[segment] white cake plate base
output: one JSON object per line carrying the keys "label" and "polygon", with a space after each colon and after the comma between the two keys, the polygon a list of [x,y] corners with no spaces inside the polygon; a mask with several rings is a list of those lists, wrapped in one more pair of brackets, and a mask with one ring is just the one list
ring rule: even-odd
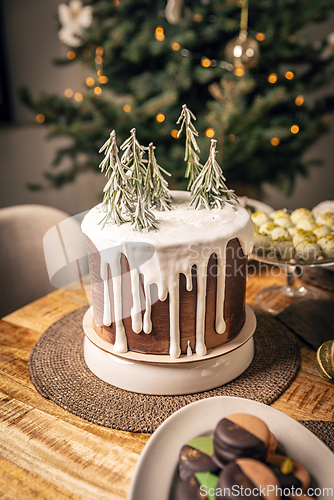
{"label": "white cake plate base", "polygon": [[[155,395],[182,395],[205,391],[222,386],[241,375],[251,363],[254,355],[254,347],[253,336],[256,326],[256,316],[250,307],[246,305],[246,321],[237,338],[220,348],[211,350],[205,357],[191,356],[182,356],[176,360],[172,360],[169,356],[149,355],[150,361],[146,359],[148,355],[135,353],[114,354],[110,352],[110,344],[102,340],[95,332],[92,325],[92,314],[91,309],[87,311],[83,321],[83,325],[85,333],[84,346],[84,359],[90,370],[99,378],[112,385],[131,392]],[[218,349],[223,352],[216,353]]]}

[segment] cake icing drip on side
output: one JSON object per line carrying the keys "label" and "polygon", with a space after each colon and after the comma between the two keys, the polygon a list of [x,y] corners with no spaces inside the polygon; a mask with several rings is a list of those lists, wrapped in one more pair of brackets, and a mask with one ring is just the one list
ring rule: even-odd
{"label": "cake icing drip on side", "polygon": [[[169,353],[173,359],[181,356],[179,317],[179,275],[184,274],[186,278],[186,287],[189,292],[192,288],[192,267],[196,265],[197,285],[196,331],[195,351],[200,356],[204,356],[207,351],[205,340],[205,326],[207,273],[209,257],[213,254],[217,254],[216,332],[222,334],[225,330],[224,307],[226,261],[225,263],[226,246],[231,239],[237,238],[245,255],[250,254],[252,250],[253,234],[253,224],[247,211],[236,203],[233,207],[225,205],[223,209],[204,210],[195,210],[188,207],[190,198],[189,192],[173,191],[172,211],[154,212],[159,224],[159,231],[133,231],[129,222],[120,226],[106,224],[103,228],[100,222],[104,215],[100,205],[93,208],[86,216],[82,224],[82,230],[99,251],[101,259],[100,273],[104,284],[104,301],[103,324],[109,327],[113,321],[116,328],[114,351],[120,353],[128,351],[127,338],[123,323],[122,310],[122,290],[121,257],[124,253],[129,265],[133,305],[131,311],[132,328],[134,332],[150,334],[152,329],[150,284],[157,284],[159,301],[164,301],[169,295],[170,341]],[[142,274],[145,298],[145,312],[142,319],[140,274]],[[113,289],[113,308],[108,284],[110,267]]]}

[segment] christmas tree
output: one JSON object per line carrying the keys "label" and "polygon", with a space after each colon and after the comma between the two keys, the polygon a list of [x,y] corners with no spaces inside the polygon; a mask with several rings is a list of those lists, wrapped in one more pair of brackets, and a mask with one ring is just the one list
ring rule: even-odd
{"label": "christmas tree", "polygon": [[[325,21],[334,7],[334,0],[286,0],[276,1],[250,0],[247,19],[244,1],[199,0],[97,0],[83,1],[86,11],[74,12],[74,6],[80,10],[80,2],[71,0],[70,7],[62,6],[61,23],[61,38],[69,47],[66,60],[54,61],[58,64],[69,64],[78,60],[94,71],[95,77],[88,76],[83,90],[75,94],[77,100],[72,98],[73,90],[67,89],[67,97],[47,94],[34,98],[27,89],[21,89],[21,97],[28,106],[43,118],[53,137],[60,136],[71,137],[71,146],[59,150],[54,162],[55,171],[45,173],[48,180],[54,187],[60,187],[88,169],[98,170],[99,161],[96,152],[112,127],[116,129],[120,143],[126,139],[129,130],[134,127],[140,132],[140,143],[147,145],[152,141],[159,146],[159,157],[164,159],[162,166],[173,174],[170,187],[184,188],[187,184],[183,169],[184,143],[176,128],[180,105],[185,102],[197,117],[198,145],[204,152],[206,136],[217,139],[217,160],[222,166],[232,188],[240,183],[257,192],[265,181],[290,191],[297,175],[306,175],[309,165],[302,158],[309,146],[330,129],[330,116],[334,107],[334,95],[327,95],[309,104],[304,96],[326,86],[333,79],[333,55],[325,38],[314,44],[308,40],[305,28],[311,23]],[[75,30],[69,22],[73,6],[73,19],[82,20]],[[70,158],[72,167],[62,170],[61,165],[64,158]],[[240,25],[240,3],[244,14]]]}

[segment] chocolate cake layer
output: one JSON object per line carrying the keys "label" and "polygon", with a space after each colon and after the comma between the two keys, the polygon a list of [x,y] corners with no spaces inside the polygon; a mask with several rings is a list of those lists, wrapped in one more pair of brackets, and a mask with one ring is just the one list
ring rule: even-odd
{"label": "chocolate cake layer", "polygon": [[[224,333],[218,334],[215,329],[217,276],[217,272],[221,272],[217,266],[217,258],[215,254],[211,255],[208,264],[205,325],[205,343],[208,349],[218,347],[236,337],[240,331],[245,321],[245,299],[247,258],[244,254],[237,238],[233,238],[227,245],[226,252],[224,315],[226,329]],[[122,297],[123,323],[125,328],[129,350],[140,353],[159,354],[168,354],[170,341],[169,304],[169,297],[164,301],[158,300],[157,286],[153,283],[150,287],[152,306],[151,312],[152,328],[151,333],[147,334],[142,331],[137,334],[132,330],[131,309],[133,304],[129,268],[126,257],[122,254],[121,260],[122,276]],[[103,283],[100,273],[101,258],[99,251],[87,236],[87,241],[92,291],[94,329],[99,336],[108,342],[115,344],[115,323],[108,326],[103,325],[104,292]],[[179,294],[181,351],[185,355],[189,341],[192,351],[195,353],[196,324],[197,290],[196,267],[192,267],[192,291],[186,291],[186,280],[183,274],[179,274]],[[109,268],[109,288],[111,309],[114,302],[113,287]],[[142,284],[141,302],[143,315],[145,311],[145,303],[144,288]]]}

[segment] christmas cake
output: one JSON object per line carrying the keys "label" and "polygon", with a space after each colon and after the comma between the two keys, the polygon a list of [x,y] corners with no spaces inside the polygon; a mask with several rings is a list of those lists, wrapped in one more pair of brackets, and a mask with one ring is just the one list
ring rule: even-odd
{"label": "christmas cake", "polygon": [[252,251],[253,225],[248,212],[239,205],[225,205],[222,209],[200,210],[189,208],[190,193],[174,191],[171,211],[155,212],[159,225],[159,231],[133,231],[129,222],[119,226],[113,224],[101,226],[101,206],[94,207],[84,218],[82,229],[87,237],[92,293],[94,329],[103,339],[114,344],[114,352],[125,352],[129,350],[142,353],[169,354],[174,358],[194,352],[201,356],[206,354],[207,350],[221,345],[236,337],[245,322],[246,256]]}
{"label": "christmas cake", "polygon": [[239,205],[235,193],[227,188],[222,171],[216,160],[216,141],[212,139],[209,157],[204,165],[200,164],[196,139],[198,134],[192,122],[195,117],[184,104],[178,123],[186,136],[185,159],[187,163],[186,175],[192,192],[170,191],[163,174],[171,175],[158,165],[152,142],[147,148],[138,143],[135,129],[131,129],[131,135],[120,147],[123,153],[120,158],[114,130],[100,150],[105,155],[100,167],[107,177],[103,202],[86,215],[81,227],[87,238],[91,280],[92,284],[93,326],[98,336],[113,345],[113,353],[135,352],[158,355],[168,355],[177,359],[181,354],[205,356],[208,350],[218,347],[236,337],[245,323],[246,256],[252,251],[253,223],[247,211]]}

